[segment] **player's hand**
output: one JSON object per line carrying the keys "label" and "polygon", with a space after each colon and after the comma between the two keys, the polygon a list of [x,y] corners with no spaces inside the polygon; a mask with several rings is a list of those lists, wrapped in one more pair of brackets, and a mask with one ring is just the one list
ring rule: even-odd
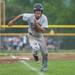
{"label": "player's hand", "polygon": [[10,26],[14,25],[14,23],[12,19],[8,24]]}
{"label": "player's hand", "polygon": [[34,19],[34,21],[35,25],[39,24],[38,20],[36,19]]}

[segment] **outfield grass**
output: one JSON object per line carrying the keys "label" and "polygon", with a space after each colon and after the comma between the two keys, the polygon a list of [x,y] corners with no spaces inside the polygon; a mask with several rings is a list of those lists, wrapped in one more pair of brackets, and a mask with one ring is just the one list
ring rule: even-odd
{"label": "outfield grass", "polygon": [[[49,61],[48,66],[49,67],[49,70],[46,72],[42,74],[42,73],[41,74],[39,70],[40,70],[40,64],[34,62],[34,61],[27,61],[22,63],[22,62],[13,63],[13,64],[0,64],[0,75],[75,75],[75,61],[59,61],[58,59],[56,62],[55,60],[51,60],[51,61]],[[36,69],[36,70],[33,70],[27,66],[30,65],[30,67],[32,67],[33,68]],[[25,64],[24,64],[25,63]],[[37,70],[37,71],[36,71]]]}

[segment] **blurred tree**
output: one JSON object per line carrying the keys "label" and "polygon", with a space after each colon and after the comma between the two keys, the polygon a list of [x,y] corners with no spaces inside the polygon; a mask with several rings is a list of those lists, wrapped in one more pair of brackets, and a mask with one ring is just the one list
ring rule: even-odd
{"label": "blurred tree", "polygon": [[17,15],[22,13],[26,13],[24,12],[29,13],[33,12],[33,5],[38,2],[38,3],[42,3],[44,7],[44,12],[47,16],[49,21],[49,24],[75,24],[75,8],[74,10],[75,4],[75,0],[5,0],[6,2],[6,19],[7,21],[13,18]]}

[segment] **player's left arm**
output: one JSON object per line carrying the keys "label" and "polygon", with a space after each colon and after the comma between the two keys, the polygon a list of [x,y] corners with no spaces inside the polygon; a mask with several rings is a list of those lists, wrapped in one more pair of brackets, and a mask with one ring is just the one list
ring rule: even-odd
{"label": "player's left arm", "polygon": [[43,22],[41,26],[40,23],[36,20],[35,19],[35,24],[37,28],[40,32],[45,32],[48,27],[48,21],[46,17],[44,17],[43,20]]}

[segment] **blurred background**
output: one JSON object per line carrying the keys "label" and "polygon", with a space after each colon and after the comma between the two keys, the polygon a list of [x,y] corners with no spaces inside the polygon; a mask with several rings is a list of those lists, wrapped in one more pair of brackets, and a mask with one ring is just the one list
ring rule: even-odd
{"label": "blurred background", "polygon": [[42,3],[44,8],[44,12],[47,16],[48,18],[49,24],[70,24],[68,25],[73,24],[75,24],[75,0],[5,0],[6,8],[5,6],[6,12],[6,23],[17,15],[19,14],[26,13],[32,13],[33,11],[33,5],[38,2],[38,3]]}
{"label": "blurred background", "polygon": [[47,41],[47,45],[49,49],[49,50],[56,51],[61,50],[59,51],[63,50],[74,51],[75,49],[75,0],[0,0],[0,50],[27,50],[28,48],[30,49],[29,45],[28,44],[27,36],[26,35],[28,27],[25,26],[27,26],[27,22],[25,22],[21,19],[17,21],[14,25],[17,25],[13,27],[11,25],[10,27],[7,25],[9,21],[13,19],[16,16],[23,13],[33,13],[33,5],[36,3],[41,3],[43,5],[44,9],[44,14],[47,16],[49,24],[49,28],[48,28],[46,33],[44,34],[47,40],[45,41]]}

